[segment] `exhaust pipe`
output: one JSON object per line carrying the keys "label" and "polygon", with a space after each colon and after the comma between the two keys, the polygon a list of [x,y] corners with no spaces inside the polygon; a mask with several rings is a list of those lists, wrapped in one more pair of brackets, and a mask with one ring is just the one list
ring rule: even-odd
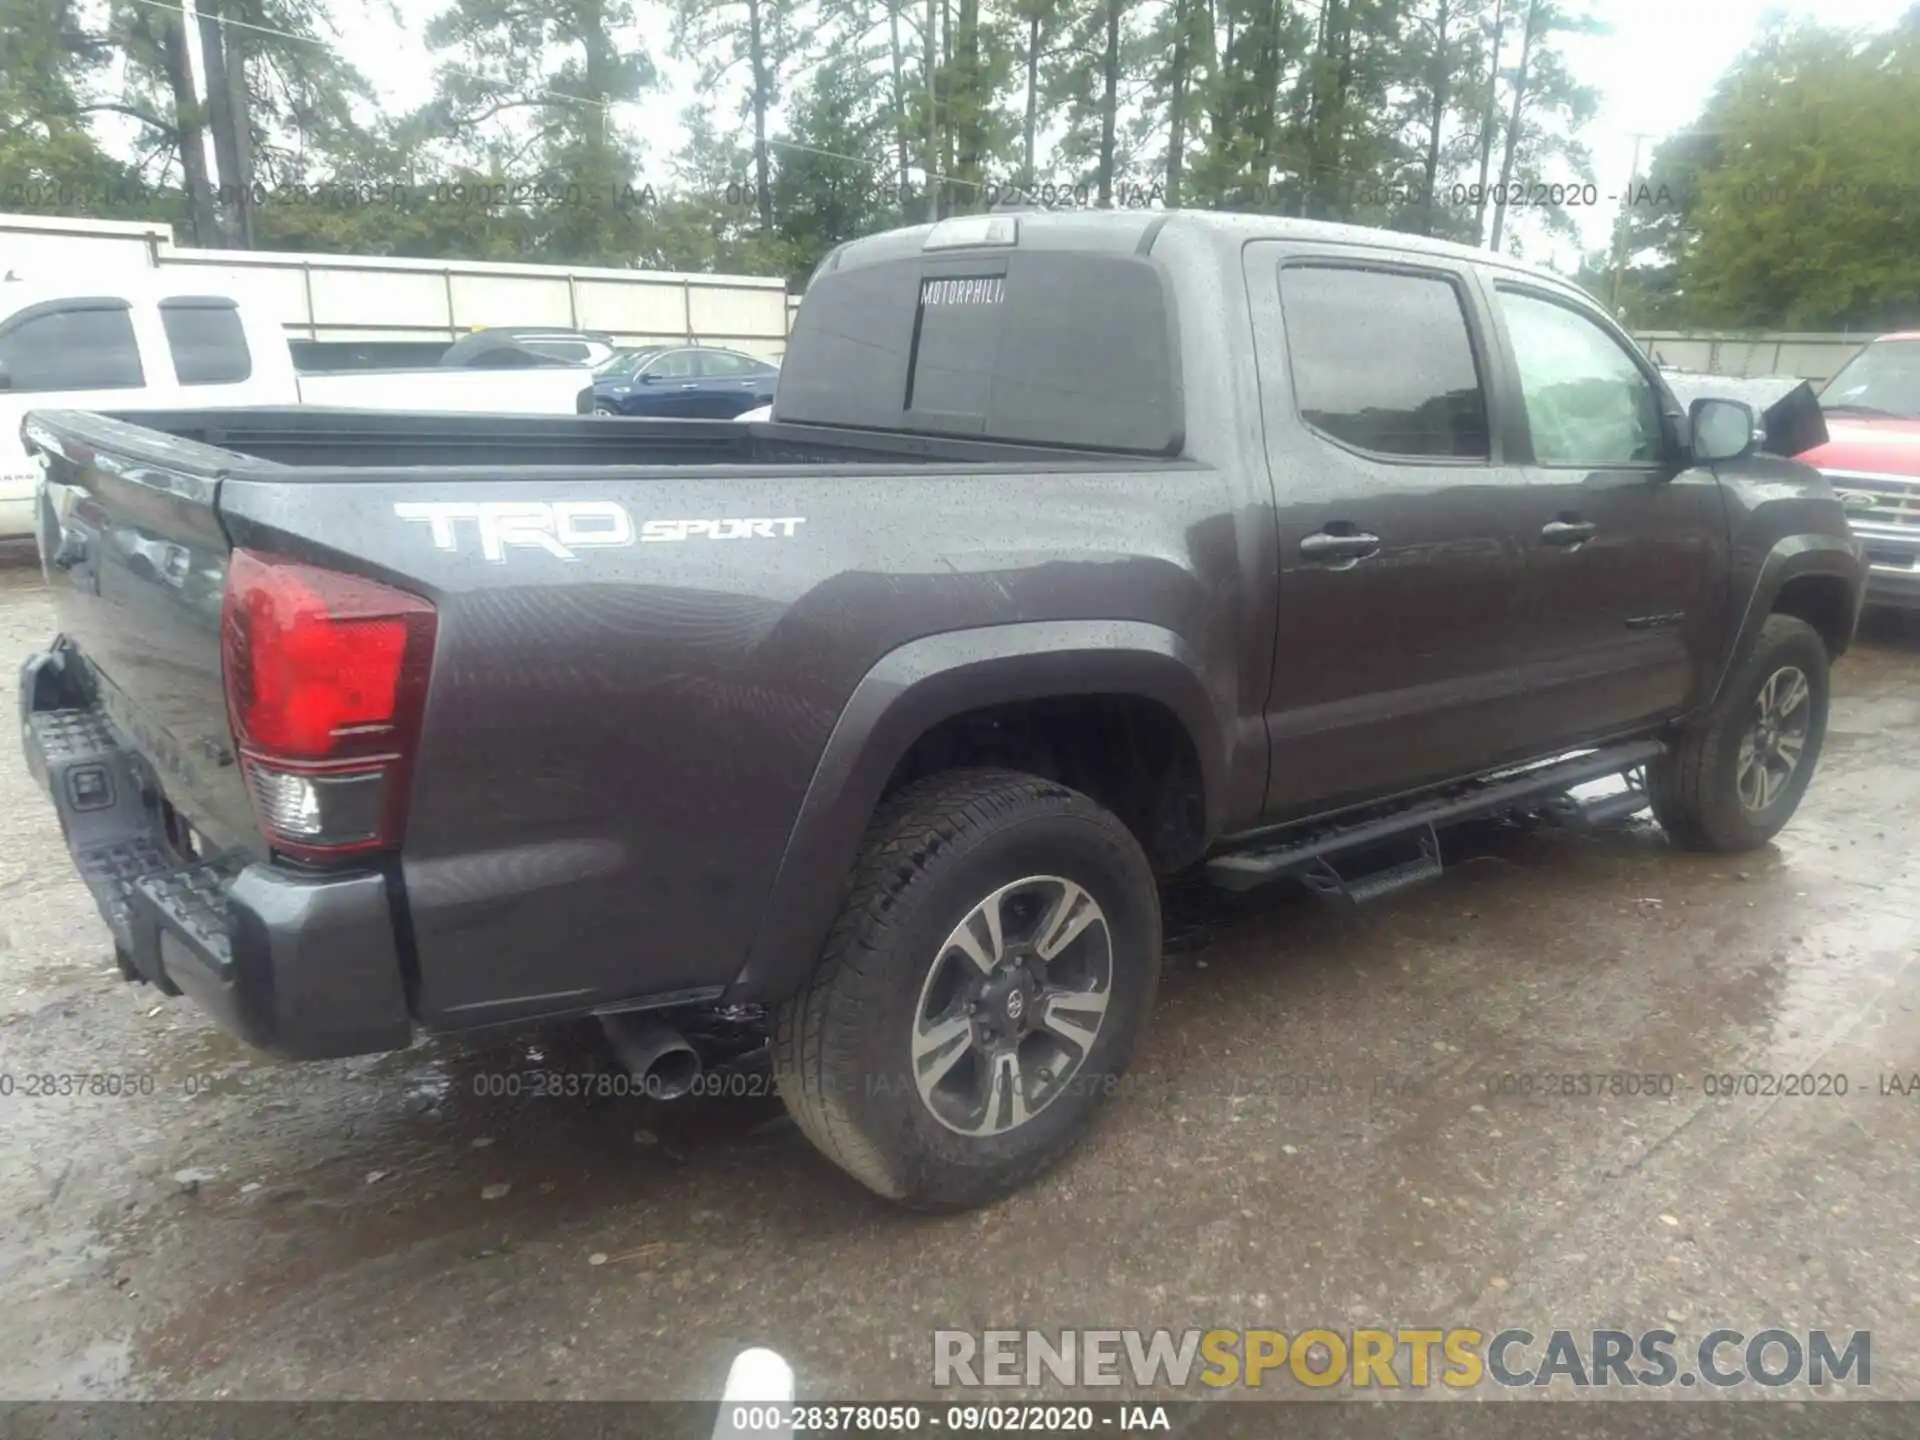
{"label": "exhaust pipe", "polygon": [[690,1093],[704,1069],[698,1053],[679,1031],[637,1012],[599,1016],[602,1027],[618,1059],[633,1077],[641,1081],[648,1098],[667,1100],[680,1098]]}

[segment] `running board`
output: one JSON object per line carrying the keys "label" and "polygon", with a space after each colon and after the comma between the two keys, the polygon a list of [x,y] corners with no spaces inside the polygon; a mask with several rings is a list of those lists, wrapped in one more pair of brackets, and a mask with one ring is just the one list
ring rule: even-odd
{"label": "running board", "polygon": [[1318,897],[1352,908],[1437,877],[1443,872],[1438,835],[1431,825],[1421,827],[1418,839],[1418,853],[1414,857],[1368,870],[1350,879],[1342,875],[1329,858],[1322,856],[1300,873],[1300,878]]}
{"label": "running board", "polygon": [[[1370,807],[1315,826],[1307,826],[1276,841],[1212,857],[1203,867],[1208,880],[1226,889],[1247,890],[1286,877],[1300,877],[1319,893],[1360,903],[1440,873],[1437,838],[1428,846],[1436,827],[1495,814],[1595,780],[1637,769],[1663,753],[1662,743],[1650,739],[1611,746],[1516,773],[1507,772],[1442,788],[1394,808]],[[1342,880],[1329,861],[1424,829],[1419,859],[1349,881]],[[1633,809],[1610,810],[1627,798],[1612,795],[1581,809],[1591,824],[1601,811],[1610,819],[1633,813],[1647,804],[1643,791],[1631,791]]]}

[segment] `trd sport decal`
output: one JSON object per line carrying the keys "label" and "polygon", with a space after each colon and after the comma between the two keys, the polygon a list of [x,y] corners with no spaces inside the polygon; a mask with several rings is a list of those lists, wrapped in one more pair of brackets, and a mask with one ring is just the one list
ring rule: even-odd
{"label": "trd sport decal", "polygon": [[[632,545],[636,538],[634,523],[624,506],[612,501],[395,503],[396,518],[428,524],[434,545],[440,550],[458,553],[464,522],[472,522],[483,557],[492,562],[505,563],[508,548],[538,548],[561,560],[579,560],[578,549]],[[641,543],[793,537],[805,517],[726,517],[710,519],[659,519],[642,522],[638,538]]]}

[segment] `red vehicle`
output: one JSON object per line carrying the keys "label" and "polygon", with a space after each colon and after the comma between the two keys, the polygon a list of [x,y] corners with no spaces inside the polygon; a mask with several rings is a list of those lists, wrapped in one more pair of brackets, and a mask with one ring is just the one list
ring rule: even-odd
{"label": "red vehicle", "polygon": [[1920,331],[1885,335],[1864,346],[1824,387],[1819,395],[1830,438],[1827,442],[1795,457],[1823,471],[1846,506],[1851,527],[1864,544],[1870,567],[1867,603],[1920,610]]}

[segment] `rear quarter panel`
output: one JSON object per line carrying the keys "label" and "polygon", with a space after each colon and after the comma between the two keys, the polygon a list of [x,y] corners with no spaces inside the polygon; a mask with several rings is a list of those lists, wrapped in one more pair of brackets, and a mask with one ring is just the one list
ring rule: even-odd
{"label": "rear quarter panel", "polygon": [[[885,655],[923,636],[1036,621],[1139,620],[1177,634],[1210,681],[1223,735],[1261,699],[1238,694],[1241,584],[1231,497],[1219,472],[1202,466],[1002,473],[942,465],[906,473],[869,467],[774,473],[755,468],[626,479],[607,468],[508,474],[365,472],[353,483],[229,479],[220,503],[234,542],[358,570],[427,595],[439,607],[439,633],[402,867],[418,962],[416,1013],[430,1027],[457,1028],[728,984],[739,972],[811,780],[849,697]],[[438,544],[430,524],[397,518],[395,504],[612,500],[632,517],[633,543],[579,548],[571,560],[519,545],[486,559],[472,522],[454,522]],[[794,518],[791,535],[646,541],[647,521],[722,518]]]}

